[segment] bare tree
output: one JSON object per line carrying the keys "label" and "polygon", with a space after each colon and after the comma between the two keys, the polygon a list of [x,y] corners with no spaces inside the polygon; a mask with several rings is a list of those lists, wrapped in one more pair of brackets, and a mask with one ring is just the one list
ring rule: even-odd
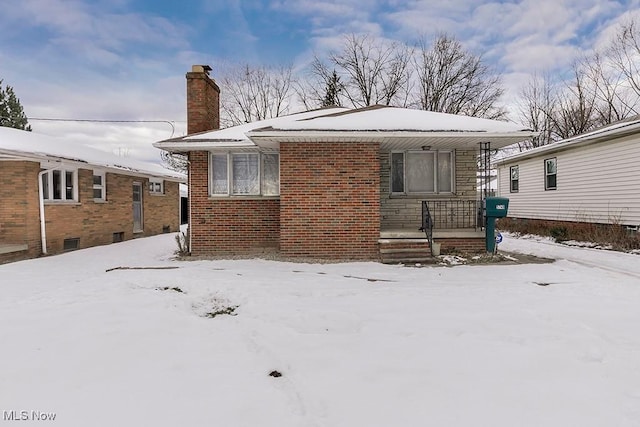
{"label": "bare tree", "polygon": [[341,50],[330,53],[326,62],[316,56],[311,67],[311,73],[320,84],[316,84],[316,99],[323,101],[319,94],[324,94],[324,89],[330,84],[334,70],[345,88],[339,95],[340,104],[350,104],[357,108],[377,104],[406,106],[408,98],[409,64],[412,52],[410,48],[397,42],[387,42],[368,35],[358,35],[352,34],[345,36]]}
{"label": "bare tree", "polygon": [[597,52],[593,55],[582,59],[579,66],[585,81],[587,90],[591,90],[596,101],[595,110],[596,120],[599,124],[604,125],[624,119],[632,115],[637,114],[640,97],[630,89],[625,74],[611,60],[609,55]]}
{"label": "bare tree", "polygon": [[162,150],[161,150],[160,154],[163,165],[169,169],[186,174],[188,170],[188,161],[186,155],[181,154],[177,153],[172,153]]}
{"label": "bare tree", "polygon": [[519,98],[517,105],[521,123],[530,129],[540,133],[538,136],[523,142],[517,144],[521,152],[522,151],[548,144],[553,142],[553,122],[552,117],[554,113],[554,90],[550,80],[550,76],[546,73],[542,75],[535,73],[520,91]]}
{"label": "bare tree", "polygon": [[256,67],[246,64],[231,68],[221,79],[222,90],[221,97],[221,121],[224,127],[280,116],[288,113],[295,92],[294,88],[295,80],[292,70],[292,66],[274,68],[266,66],[260,66]]}
{"label": "bare tree", "polygon": [[623,74],[630,89],[634,91],[636,95],[640,97],[640,31],[636,22],[632,21],[623,25],[622,26],[611,43],[607,52],[613,63],[614,67]]}
{"label": "bare tree", "polygon": [[551,116],[554,134],[560,139],[568,138],[588,131],[601,124],[597,119],[596,110],[596,97],[594,91],[589,89],[585,75],[581,72],[580,67],[576,64],[573,68],[573,81],[568,83],[565,89],[556,97],[556,108]]}
{"label": "bare tree", "polygon": [[498,106],[498,102],[504,91],[501,85],[501,77],[484,64],[481,57],[465,50],[459,41],[445,34],[440,34],[429,45],[424,38],[419,43],[419,51],[415,58],[414,65],[416,70],[418,83],[418,103],[422,109],[426,110],[490,118],[502,118],[506,115],[506,111]]}

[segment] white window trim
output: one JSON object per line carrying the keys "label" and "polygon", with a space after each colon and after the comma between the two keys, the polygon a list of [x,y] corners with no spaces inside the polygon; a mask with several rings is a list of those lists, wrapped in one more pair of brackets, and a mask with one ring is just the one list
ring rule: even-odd
{"label": "white window trim", "polygon": [[[558,172],[557,157],[551,157],[553,158],[548,158],[544,160],[544,185],[545,191],[552,190],[556,190],[557,188],[557,178]],[[555,164],[555,173],[551,174],[547,172],[548,168],[547,167],[547,163],[552,160]],[[552,175],[554,175],[556,181],[555,186],[551,187],[552,186],[548,186],[548,177]]]}
{"label": "white window trim", "polygon": [[[513,165],[515,166],[510,166],[509,171],[509,187],[510,193],[517,193],[519,192],[519,180],[520,182],[519,175],[519,165]],[[518,178],[515,180],[513,178],[513,169],[517,170]],[[515,191],[513,188],[513,183],[514,181],[518,181],[518,187]]]}
{"label": "white window trim", "polygon": [[[160,178],[149,178],[149,191],[150,195],[164,195],[164,180]],[[160,184],[160,189],[158,192],[156,189],[156,184]]]}
{"label": "white window trim", "polygon": [[93,194],[93,190],[100,189],[101,191],[102,197],[98,198],[93,197],[94,201],[100,201],[98,202],[106,201],[106,174],[104,171],[98,170],[93,170],[92,180],[93,180],[93,176],[100,176],[101,178],[102,185],[98,185],[94,184],[92,186],[92,192]]}
{"label": "white window trim", "polygon": [[[389,155],[389,193],[394,196],[410,196],[415,195],[419,196],[430,195],[454,195],[456,190],[455,187],[455,179],[456,175],[455,168],[455,150],[392,150]],[[435,191],[431,192],[407,192],[407,153],[434,153],[434,187]],[[438,158],[440,153],[449,153],[451,156],[451,192],[439,192],[438,171]],[[393,175],[392,154],[397,153],[403,154],[403,181],[404,191],[400,192],[393,192]]]}
{"label": "white window trim", "polygon": [[[59,169],[53,169],[43,174],[43,177],[47,179],[47,194],[43,194],[44,203],[59,203],[78,202],[78,172],[77,168],[61,168]],[[53,185],[53,171],[57,171],[61,173],[61,184],[62,190],[60,199],[54,199],[53,196],[54,192]],[[66,178],[67,172],[72,172],[73,195],[71,200],[66,198]]]}
{"label": "white window trim", "polygon": [[[231,152],[210,152],[208,156],[208,191],[209,197],[218,198],[240,198],[244,197],[253,198],[276,198],[280,197],[280,178],[278,175],[278,194],[264,195],[263,192],[263,169],[264,155],[278,155],[278,173],[280,173],[280,153],[276,152],[244,151],[233,151]],[[237,193],[233,193],[233,155],[240,155],[243,154],[258,154],[258,175],[259,179],[258,188],[258,192],[253,194]],[[212,157],[215,155],[222,155],[226,156],[227,168],[226,193],[222,194],[216,194],[212,192],[213,186],[213,164]]]}

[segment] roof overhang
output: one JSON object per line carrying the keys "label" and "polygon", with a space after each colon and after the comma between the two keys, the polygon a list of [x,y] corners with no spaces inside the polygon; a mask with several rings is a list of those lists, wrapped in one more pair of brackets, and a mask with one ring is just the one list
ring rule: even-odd
{"label": "roof overhang", "polygon": [[528,131],[502,133],[472,132],[379,131],[307,131],[258,130],[247,133],[248,140],[235,141],[205,140],[195,140],[163,141],[152,144],[157,148],[176,153],[184,153],[192,151],[253,151],[257,149],[279,149],[280,143],[327,143],[331,142],[350,143],[379,143],[382,149],[423,149],[426,145],[432,149],[476,149],[478,144],[489,142],[492,149],[502,148],[533,137],[539,133]]}
{"label": "roof overhang", "polygon": [[40,162],[43,165],[50,167],[57,165],[64,167],[95,169],[125,175],[140,177],[155,177],[177,182],[187,182],[186,177],[180,177],[169,172],[166,173],[146,171],[130,167],[114,165],[112,166],[95,164],[85,161],[77,159],[50,155],[42,153],[27,153],[10,150],[6,150],[0,149],[0,160],[16,160]]}
{"label": "roof overhang", "polygon": [[509,156],[494,162],[498,166],[515,161],[527,159],[559,152],[586,145],[605,142],[634,135],[640,134],[640,121],[636,120],[628,123],[620,123],[566,139]]}
{"label": "roof overhang", "polygon": [[472,132],[431,132],[409,131],[363,131],[359,132],[347,131],[257,131],[247,134],[258,146],[266,148],[277,148],[280,143],[295,142],[301,143],[310,142],[328,142],[379,143],[382,149],[423,149],[426,145],[432,149],[475,149],[481,143],[489,142],[492,148],[502,148],[536,136],[537,132],[525,131],[502,133]]}
{"label": "roof overhang", "polygon": [[217,140],[195,139],[187,140],[181,139],[183,140],[170,140],[153,143],[153,146],[160,149],[174,153],[185,153],[193,151],[227,151],[231,150],[238,151],[248,151],[255,150],[258,146],[249,140],[241,140],[243,141],[231,140],[221,141]]}

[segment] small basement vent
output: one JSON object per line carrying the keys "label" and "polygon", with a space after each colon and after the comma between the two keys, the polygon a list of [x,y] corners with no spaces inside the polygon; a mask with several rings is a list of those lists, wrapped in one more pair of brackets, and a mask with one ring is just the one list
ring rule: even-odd
{"label": "small basement vent", "polygon": [[63,245],[63,249],[64,251],[68,251],[75,250],[79,248],[79,244],[80,238],[66,238],[68,239],[64,239]]}
{"label": "small basement vent", "polygon": [[124,232],[117,232],[113,233],[113,243],[116,243],[124,241]]}
{"label": "small basement vent", "polygon": [[170,226],[168,225],[164,225],[162,228],[162,232],[165,233],[169,233],[170,231]]}

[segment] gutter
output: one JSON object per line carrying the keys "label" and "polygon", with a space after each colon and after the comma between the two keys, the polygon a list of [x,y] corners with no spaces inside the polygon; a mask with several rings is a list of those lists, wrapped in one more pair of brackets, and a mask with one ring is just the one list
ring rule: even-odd
{"label": "gutter", "polygon": [[45,211],[44,208],[44,200],[42,180],[43,175],[51,171],[55,170],[60,169],[62,165],[59,165],[53,168],[46,169],[38,173],[38,179],[39,201],[40,224],[42,253],[44,255],[48,254],[47,253],[46,225]]}

